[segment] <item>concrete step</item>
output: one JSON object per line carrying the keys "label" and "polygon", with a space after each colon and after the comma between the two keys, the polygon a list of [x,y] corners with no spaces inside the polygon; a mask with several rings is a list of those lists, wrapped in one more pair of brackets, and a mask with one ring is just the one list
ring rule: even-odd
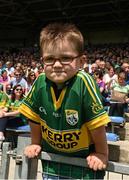
{"label": "concrete step", "polygon": [[114,129],[115,133],[119,135],[121,141],[122,140],[129,140],[129,122],[126,122],[124,126],[125,127],[116,126]]}
{"label": "concrete step", "polygon": [[120,141],[122,140],[114,142],[108,141],[109,151],[109,160],[112,161],[125,163],[129,163],[129,142],[128,140]]}

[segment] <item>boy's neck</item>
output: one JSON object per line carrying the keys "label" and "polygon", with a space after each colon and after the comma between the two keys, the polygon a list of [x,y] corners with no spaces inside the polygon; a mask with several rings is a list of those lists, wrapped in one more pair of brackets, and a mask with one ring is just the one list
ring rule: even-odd
{"label": "boy's neck", "polygon": [[72,78],[71,78],[68,80],[62,83],[56,83],[52,81],[47,78],[46,79],[50,85],[51,86],[52,86],[58,90],[61,90],[65,87],[69,85],[69,83],[71,83],[74,78],[73,76]]}
{"label": "boy's neck", "polygon": [[60,89],[64,89],[63,88],[65,84],[66,83],[62,83],[60,84],[56,84],[58,90],[59,89],[60,91]]}

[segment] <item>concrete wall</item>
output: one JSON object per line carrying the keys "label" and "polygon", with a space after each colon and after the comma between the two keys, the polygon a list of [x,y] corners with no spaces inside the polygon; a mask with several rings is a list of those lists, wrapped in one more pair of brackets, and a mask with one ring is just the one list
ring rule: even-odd
{"label": "concrete wall", "polygon": [[[36,43],[39,44],[39,32],[37,33],[31,31],[27,31],[29,32],[22,30],[18,29],[14,31],[10,30],[0,30],[0,48],[2,48],[7,47],[5,48],[12,47],[23,47],[32,46]],[[117,43],[124,43],[129,41],[129,30],[127,29],[115,29],[111,30],[99,30],[87,31],[87,30],[82,33],[85,34],[86,44],[92,44]]]}
{"label": "concrete wall", "polygon": [[100,31],[102,30],[97,31],[87,32],[87,35],[85,35],[87,40],[88,40],[88,43],[93,44],[103,44],[107,43],[105,44],[114,43],[125,43],[129,41],[129,30],[127,29],[128,30],[122,29],[116,29],[112,30],[108,30]]}
{"label": "concrete wall", "polygon": [[30,32],[25,30],[16,29],[18,30],[13,31],[15,30],[0,30],[0,48],[4,48],[7,47],[5,48],[14,47],[23,47],[32,46],[35,42],[35,37],[37,36],[32,33],[34,32]]}

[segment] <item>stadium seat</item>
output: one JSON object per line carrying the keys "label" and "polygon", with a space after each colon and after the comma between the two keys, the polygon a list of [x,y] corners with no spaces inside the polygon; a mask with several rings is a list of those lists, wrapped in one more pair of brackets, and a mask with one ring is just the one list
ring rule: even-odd
{"label": "stadium seat", "polygon": [[115,124],[120,125],[122,125],[123,126],[125,122],[126,121],[124,117],[116,116],[109,116],[109,117],[111,121],[112,134],[113,132],[114,134],[114,126]]}
{"label": "stadium seat", "polygon": [[106,134],[107,141],[114,141],[114,142],[119,140],[119,136],[117,134],[113,133],[109,133],[111,132],[107,133]]}
{"label": "stadium seat", "polygon": [[111,122],[115,123],[122,124],[125,122],[125,118],[118,116],[110,116],[110,118]]}

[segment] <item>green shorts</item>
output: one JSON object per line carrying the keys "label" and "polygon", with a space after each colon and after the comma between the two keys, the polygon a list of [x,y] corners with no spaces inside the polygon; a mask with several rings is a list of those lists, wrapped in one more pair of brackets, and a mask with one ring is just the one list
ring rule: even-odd
{"label": "green shorts", "polygon": [[43,168],[43,174],[51,175],[61,177],[65,177],[67,180],[67,178],[72,179],[88,179],[86,180],[91,179],[104,179],[105,171],[93,171],[92,169],[83,167],[70,165],[66,164],[59,163],[48,161],[44,161],[42,162]]}

